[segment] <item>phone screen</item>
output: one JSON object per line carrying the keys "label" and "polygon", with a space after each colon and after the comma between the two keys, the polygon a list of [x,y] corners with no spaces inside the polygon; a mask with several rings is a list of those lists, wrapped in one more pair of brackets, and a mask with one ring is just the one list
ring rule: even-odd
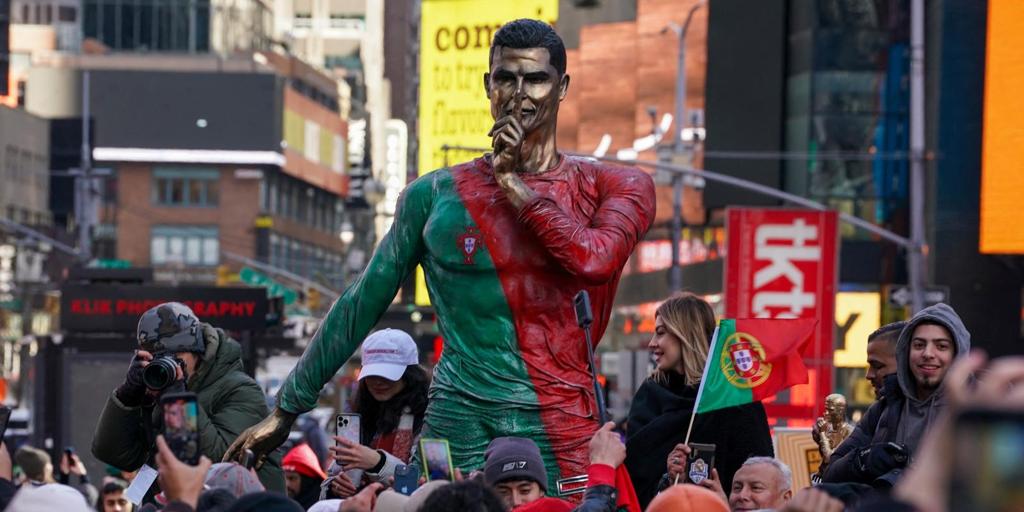
{"label": "phone screen", "polygon": [[10,407],[4,406],[0,406],[0,440],[2,440],[5,435],[8,425],[12,411]]}
{"label": "phone screen", "polygon": [[164,425],[164,438],[171,450],[179,460],[191,465],[198,465],[200,453],[198,426],[198,410],[196,394],[191,393],[165,395],[162,400]]}
{"label": "phone screen", "polygon": [[454,470],[451,459],[448,441],[445,439],[420,439],[421,456],[426,470],[425,474],[427,481],[440,480],[446,480],[450,481],[454,480]]}
{"label": "phone screen", "polygon": [[1024,412],[988,411],[967,411],[956,419],[953,473],[953,480],[950,489],[950,510],[969,510],[974,512],[1024,511],[1024,462]]}

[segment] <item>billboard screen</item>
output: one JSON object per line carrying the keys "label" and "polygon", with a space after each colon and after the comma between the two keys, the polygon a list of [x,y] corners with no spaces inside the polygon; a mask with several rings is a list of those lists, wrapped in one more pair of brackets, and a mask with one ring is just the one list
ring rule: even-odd
{"label": "billboard screen", "polygon": [[[491,142],[487,134],[493,124],[484,88],[483,75],[489,68],[489,47],[494,34],[503,23],[520,18],[535,18],[555,24],[558,12],[558,0],[520,0],[513,2],[496,2],[492,0],[423,0],[421,10],[421,38],[418,155],[418,175],[423,175],[437,169],[480,156],[480,151],[443,151],[444,145],[483,148],[490,147]],[[429,304],[422,270],[418,270],[415,303],[423,305]]]}
{"label": "billboard screen", "polygon": [[832,392],[834,322],[838,253],[837,212],[784,209],[730,208],[727,212],[727,248],[725,280],[725,316],[729,318],[814,318],[818,320],[817,332],[802,354],[810,372],[808,384],[796,386],[789,391],[788,398],[778,398],[765,405],[769,416],[808,421],[820,414],[824,405],[824,397]]}
{"label": "billboard screen", "polygon": [[1024,189],[1024,173],[1020,173],[1020,163],[1024,156],[1024,126],[1020,122],[1024,112],[1024,53],[1020,50],[1024,45],[1024,3],[1017,0],[989,0],[984,97],[979,251],[988,254],[1024,254],[1024,223],[1020,222],[1021,214],[1020,191]]}

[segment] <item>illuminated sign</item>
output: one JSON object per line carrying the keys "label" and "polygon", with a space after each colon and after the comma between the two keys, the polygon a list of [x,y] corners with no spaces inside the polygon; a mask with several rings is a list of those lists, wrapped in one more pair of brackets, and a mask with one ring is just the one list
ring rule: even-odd
{"label": "illuminated sign", "polygon": [[384,127],[385,163],[381,178],[384,188],[384,199],[378,203],[378,213],[384,217],[383,224],[378,231],[381,237],[389,229],[397,208],[399,197],[406,183],[407,163],[407,150],[408,136],[405,122],[397,119],[386,120]]}
{"label": "illuminated sign", "polygon": [[985,77],[983,127],[979,251],[988,254],[1024,254],[1024,223],[1019,222],[1023,211],[1020,201],[1020,193],[1024,188],[1024,174],[1020,169],[1020,163],[1024,157],[1024,133],[1020,121],[1024,116],[1024,53],[1024,3],[1019,0],[989,0]]}
{"label": "illuminated sign", "polygon": [[180,302],[191,308],[200,320],[227,330],[256,330],[265,328],[268,309],[268,301],[265,288],[189,287],[167,287],[161,286],[88,284],[90,285],[65,285],[61,292],[61,326],[64,330],[102,332],[135,331],[140,314],[162,303],[171,301]]}
{"label": "illuminated sign", "polygon": [[862,368],[867,366],[867,337],[880,326],[881,316],[881,298],[878,292],[842,292],[836,294],[835,311],[835,320],[842,348],[835,351],[833,358],[835,367]]}
{"label": "illuminated sign", "polygon": [[[554,24],[558,13],[558,0],[518,0],[514,2],[498,2],[491,0],[423,0],[421,8],[421,29],[418,174],[422,176],[431,171],[480,156],[480,152],[445,151],[443,146],[490,147],[491,141],[487,135],[494,122],[490,115],[489,102],[485,94],[483,76],[489,69],[489,47],[494,34],[505,22],[521,18],[535,18]],[[417,269],[416,304],[428,306],[429,300],[422,269]]]}
{"label": "illuminated sign", "polygon": [[838,215],[833,211],[757,208],[728,208],[727,213],[727,252],[724,290],[726,296],[725,317],[732,318],[813,318],[819,321],[813,342],[807,344],[802,354],[809,371],[809,382],[791,389],[788,403],[783,404],[779,398],[765,402],[769,416],[808,420],[816,416],[823,407],[823,398],[832,391],[833,322],[837,274],[838,236]]}

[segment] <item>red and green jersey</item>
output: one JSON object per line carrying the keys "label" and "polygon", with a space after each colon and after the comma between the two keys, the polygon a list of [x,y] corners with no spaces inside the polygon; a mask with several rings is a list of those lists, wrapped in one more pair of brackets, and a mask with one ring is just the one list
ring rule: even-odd
{"label": "red and green jersey", "polygon": [[589,291],[594,310],[593,337],[599,340],[606,327],[622,266],[655,217],[654,190],[650,176],[634,168],[611,166],[563,155],[558,167],[541,174],[521,176],[538,197],[517,211],[496,182],[489,159],[483,158],[428,174],[411,183],[404,192],[392,227],[375,252],[366,270],[332,307],[300,361],[281,387],[278,406],[289,412],[303,412],[314,407],[320,389],[355,350],[388,307],[401,284],[417,265],[422,265],[446,349],[435,370],[426,422],[429,433],[449,437],[456,464],[470,469],[477,465],[490,438],[515,435],[533,437],[548,457],[549,478],[585,473],[587,443],[596,426],[595,404],[583,338],[575,320],[572,297],[583,288]]}

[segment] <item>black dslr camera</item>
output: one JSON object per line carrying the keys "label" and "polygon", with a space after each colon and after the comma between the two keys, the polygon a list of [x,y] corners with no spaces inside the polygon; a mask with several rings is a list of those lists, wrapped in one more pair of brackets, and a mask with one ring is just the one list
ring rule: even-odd
{"label": "black dslr camera", "polygon": [[185,368],[184,362],[172,354],[164,354],[156,357],[143,369],[142,378],[144,385],[149,389],[156,391],[161,391],[172,385],[177,380],[177,367]]}

